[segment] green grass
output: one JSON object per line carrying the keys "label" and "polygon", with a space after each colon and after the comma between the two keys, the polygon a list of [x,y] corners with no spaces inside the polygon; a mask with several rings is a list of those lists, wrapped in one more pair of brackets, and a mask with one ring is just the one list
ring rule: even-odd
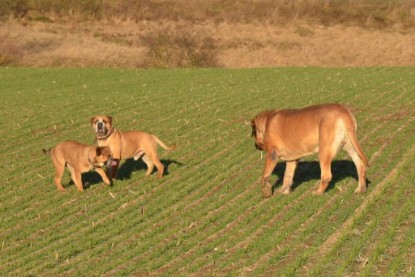
{"label": "green grass", "polygon": [[[123,275],[153,273],[164,275],[215,275],[348,275],[357,273],[363,275],[410,275],[414,266],[414,176],[412,167],[415,156],[415,69],[411,67],[387,68],[308,68],[148,70],[0,68],[0,169],[2,183],[0,187],[0,271],[4,275]],[[358,122],[358,138],[371,163],[368,173],[369,186],[366,195],[355,195],[353,191],[357,184],[355,168],[344,151],[340,152],[333,163],[333,181],[324,197],[311,194],[319,179],[319,168],[315,155],[301,161],[296,173],[293,192],[289,196],[275,195],[270,199],[262,199],[259,183],[264,164],[250,137],[250,126],[244,124],[264,109],[300,107],[323,102],[345,103],[353,109]],[[121,130],[143,130],[154,133],[168,144],[178,142],[178,150],[170,152],[159,150],[162,162],[168,165],[168,174],[158,181],[153,175],[145,179],[143,162],[126,161],[120,168],[120,179],[111,187],[105,186],[94,172],[84,174],[83,181],[90,183],[85,192],[79,193],[69,182],[69,173],[64,177],[67,193],[60,193],[52,182],[54,173],[51,160],[40,151],[68,138],[92,145],[94,136],[88,120],[97,113],[114,116],[116,127]],[[284,164],[280,162],[271,179],[283,178]]]}

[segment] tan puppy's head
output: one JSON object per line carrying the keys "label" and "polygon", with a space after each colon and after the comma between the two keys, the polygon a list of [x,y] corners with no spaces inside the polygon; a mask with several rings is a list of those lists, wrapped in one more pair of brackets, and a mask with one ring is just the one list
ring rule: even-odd
{"label": "tan puppy's head", "polygon": [[95,116],[91,118],[91,124],[98,139],[103,139],[107,137],[109,135],[113,128],[112,123],[112,117],[110,116]]}
{"label": "tan puppy's head", "polygon": [[264,150],[264,134],[268,116],[273,112],[271,111],[266,111],[257,115],[251,122],[252,132],[251,136],[254,137],[255,141],[255,148],[260,151]]}
{"label": "tan puppy's head", "polygon": [[96,147],[96,154],[92,161],[91,162],[94,167],[103,167],[104,165],[107,166],[111,166],[113,163],[112,157],[112,153],[109,147],[108,146],[104,146],[102,147]]}

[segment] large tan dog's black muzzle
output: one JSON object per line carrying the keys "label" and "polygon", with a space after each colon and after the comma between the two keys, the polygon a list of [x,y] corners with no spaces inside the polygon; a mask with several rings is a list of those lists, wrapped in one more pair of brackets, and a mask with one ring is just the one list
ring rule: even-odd
{"label": "large tan dog's black muzzle", "polygon": [[117,164],[116,160],[111,157],[111,158],[108,159],[105,164],[105,167],[111,167],[116,165]]}
{"label": "large tan dog's black muzzle", "polygon": [[99,121],[96,124],[96,133],[100,136],[106,136],[108,132],[108,131],[104,123],[105,122]]}

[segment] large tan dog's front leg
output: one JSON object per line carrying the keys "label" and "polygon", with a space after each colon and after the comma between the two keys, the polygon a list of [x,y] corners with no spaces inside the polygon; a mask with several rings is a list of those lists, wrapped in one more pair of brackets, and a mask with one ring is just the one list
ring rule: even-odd
{"label": "large tan dog's front leg", "polygon": [[113,161],[114,162],[107,170],[107,175],[111,181],[117,178],[119,163],[120,165],[120,159],[118,158],[114,158]]}
{"label": "large tan dog's front leg", "polygon": [[280,190],[280,193],[285,194],[289,194],[291,190],[291,187],[293,183],[293,179],[294,175],[298,162],[298,160],[294,160],[296,161],[287,161],[286,164],[286,169],[284,175],[283,184]]}
{"label": "large tan dog's front leg", "polygon": [[272,186],[269,182],[269,178],[277,164],[278,159],[276,153],[276,152],[273,148],[271,151],[267,153],[266,158],[266,162],[263,175],[262,178],[262,193],[264,198],[267,198],[272,196]]}

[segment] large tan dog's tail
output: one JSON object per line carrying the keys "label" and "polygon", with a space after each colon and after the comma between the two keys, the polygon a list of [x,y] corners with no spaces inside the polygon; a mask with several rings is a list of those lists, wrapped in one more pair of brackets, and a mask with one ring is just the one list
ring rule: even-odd
{"label": "large tan dog's tail", "polygon": [[366,167],[369,167],[369,162],[367,158],[363,152],[358,142],[356,134],[356,121],[350,110],[349,109],[349,113],[350,117],[348,117],[348,123],[346,123],[346,126],[347,134],[352,145],[358,155]]}
{"label": "large tan dog's tail", "polygon": [[153,135],[153,136],[155,140],[160,146],[166,150],[171,151],[171,150],[175,150],[177,148],[177,144],[174,144],[170,146],[165,145],[157,136]]}

